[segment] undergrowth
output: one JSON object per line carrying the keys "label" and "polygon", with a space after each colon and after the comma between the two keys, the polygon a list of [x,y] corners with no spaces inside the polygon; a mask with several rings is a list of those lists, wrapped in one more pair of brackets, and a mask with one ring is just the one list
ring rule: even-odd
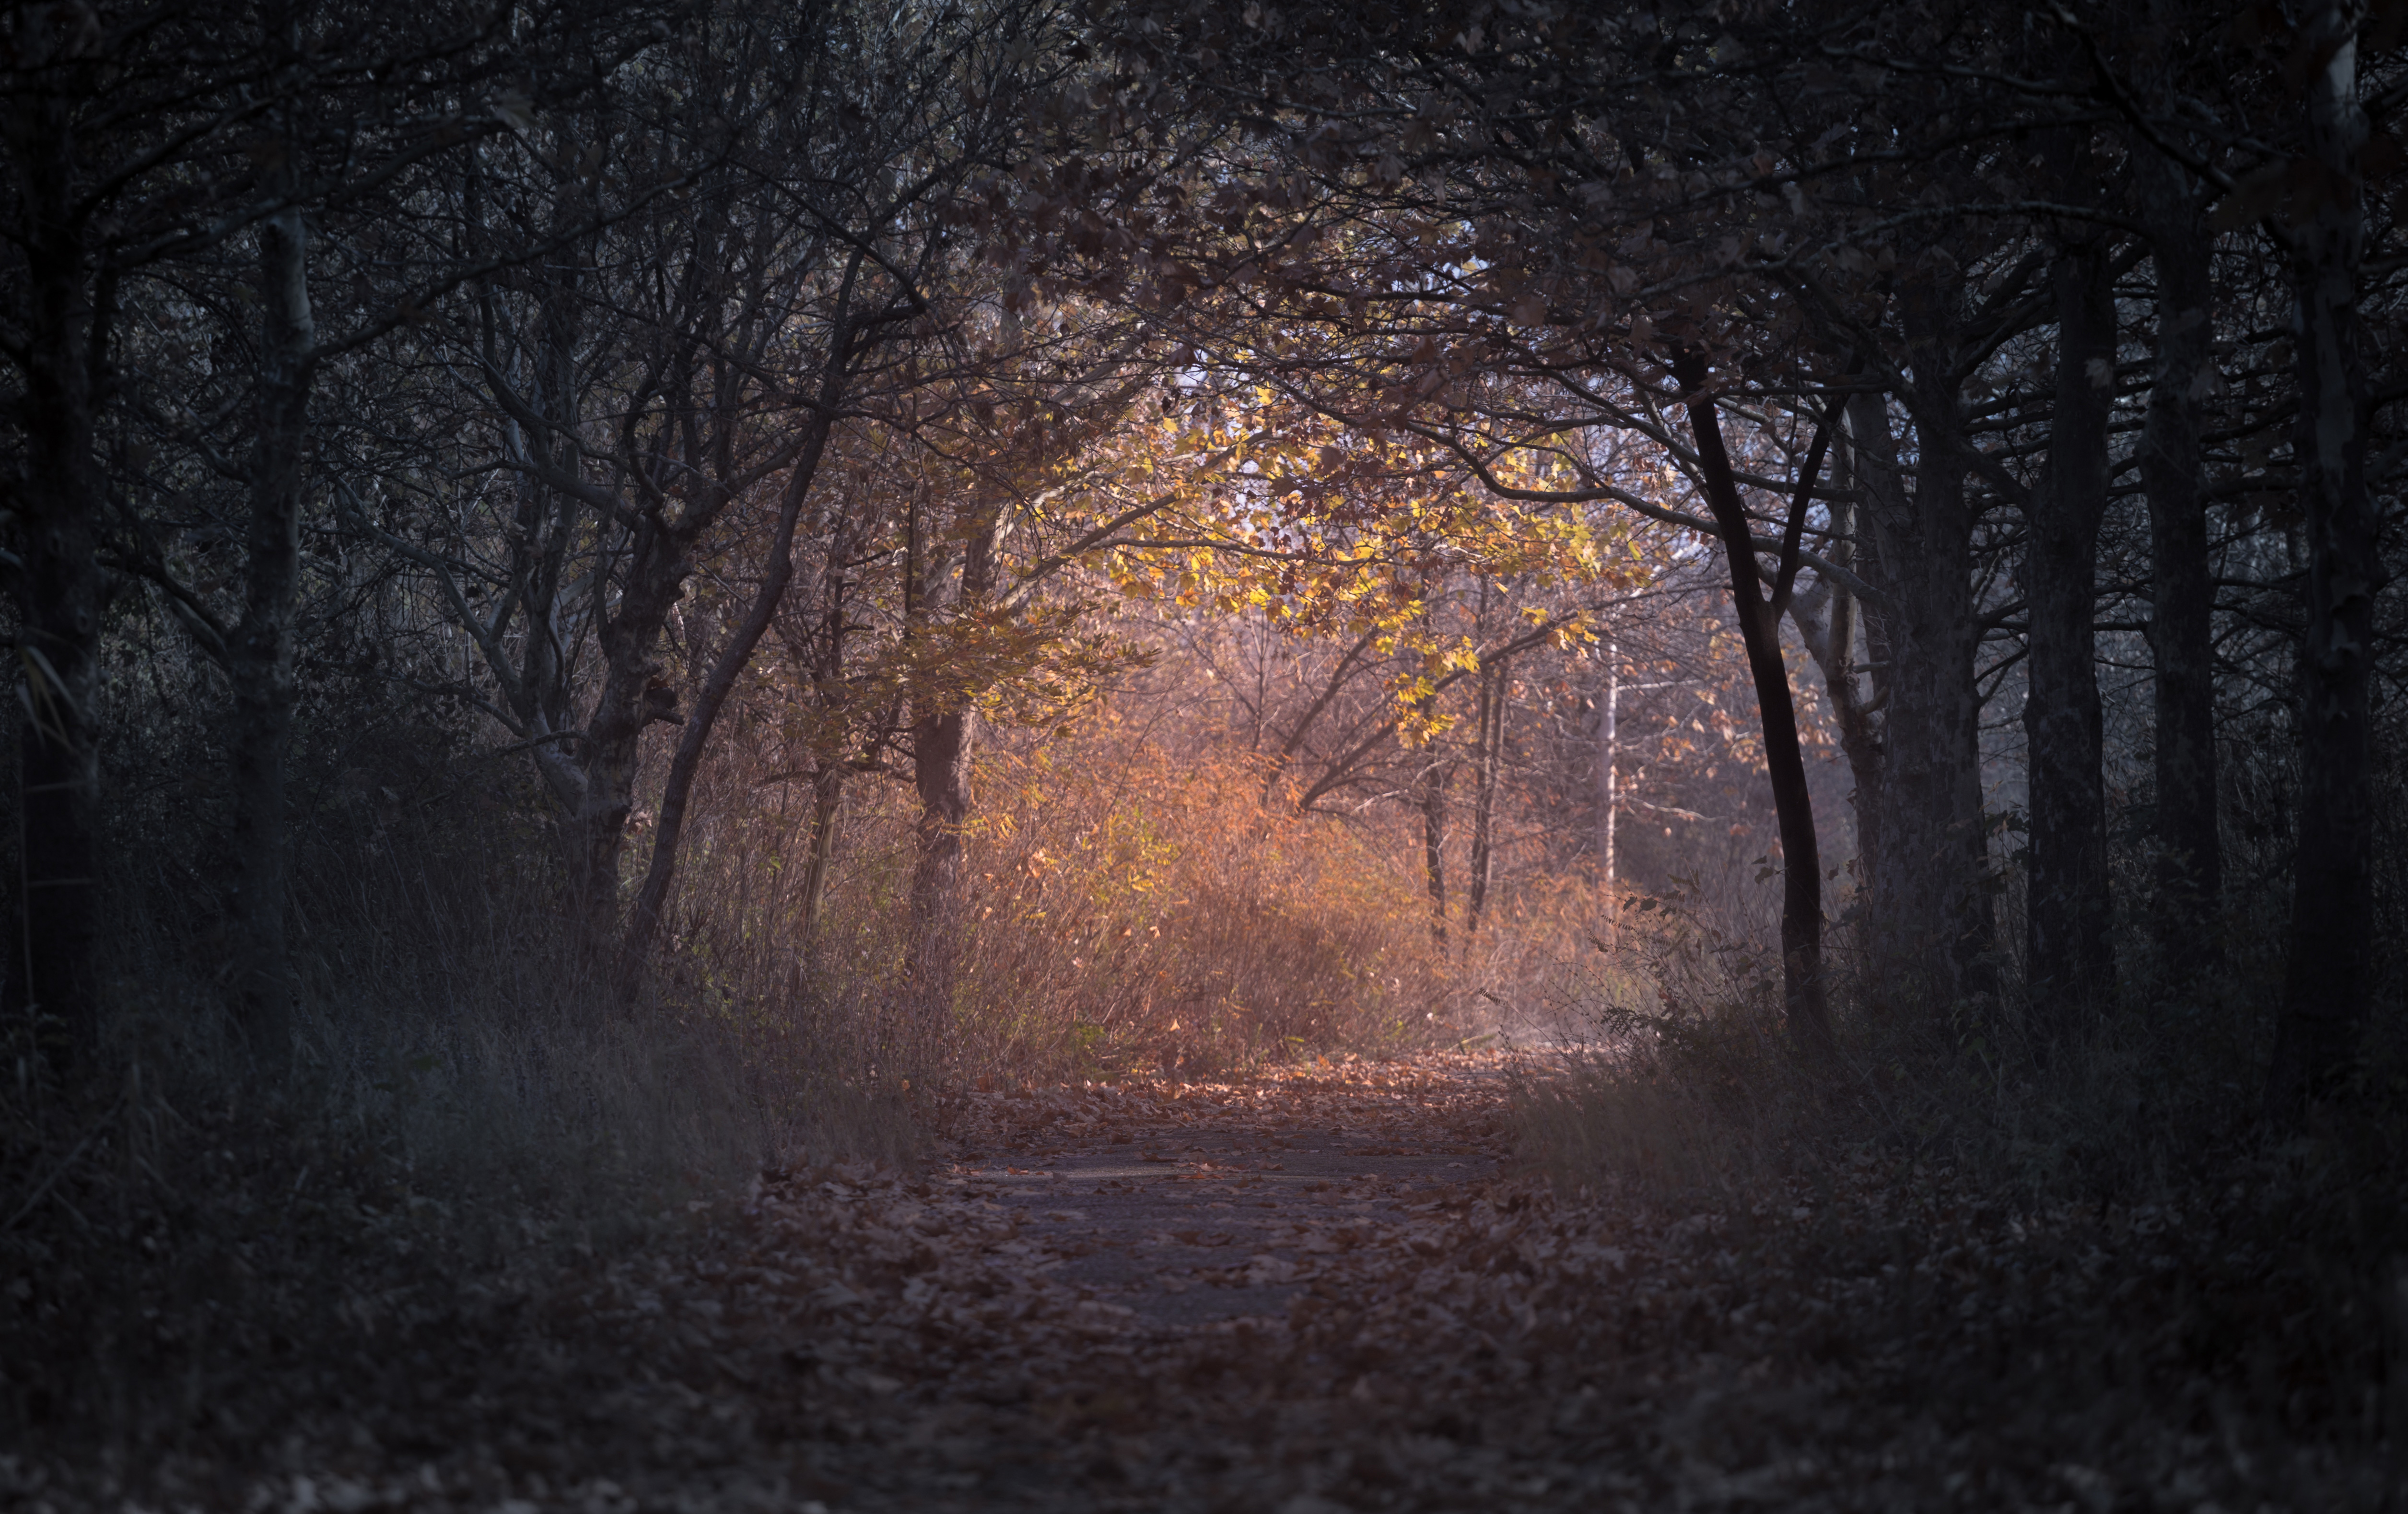
{"label": "undergrowth", "polygon": [[[294,896],[299,1030],[290,1074],[265,1075],[228,1017],[222,870],[212,861],[208,810],[163,786],[156,805],[122,805],[128,830],[110,838],[108,1016],[100,1041],[63,1073],[46,1056],[28,1019],[11,1017],[0,1073],[0,1444],[40,1444],[138,1476],[141,1466],[198,1440],[234,1451],[266,1446],[292,1412],[361,1353],[462,1305],[680,1228],[689,1204],[752,1182],[766,1165],[810,1153],[906,1159],[919,1138],[910,1114],[828,1019],[786,1013],[793,984],[662,981],[638,1003],[624,1003],[563,927],[561,890],[538,811],[501,762],[449,754],[442,733],[419,730],[324,752],[302,774]],[[151,755],[163,770],[201,760],[181,751]],[[145,773],[136,767],[111,776],[138,797]]]}
{"label": "undergrowth", "polygon": [[1432,944],[1416,877],[1386,831],[1263,805],[1261,775],[1243,761],[1184,757],[1111,728],[1078,737],[991,747],[978,760],[960,891],[935,1002],[906,904],[914,858],[916,798],[900,785],[851,785],[824,909],[806,928],[798,896],[809,815],[763,804],[742,814],[736,800],[758,780],[734,757],[705,779],[726,821],[699,841],[682,875],[681,971],[754,981],[790,974],[810,1002],[853,1002],[885,1038],[863,1054],[914,1084],[1039,1081],[1160,1073],[1215,1075],[1325,1053],[1389,1053],[1460,1032],[1466,974]]}
{"label": "undergrowth", "polygon": [[988,754],[947,971],[930,974],[907,906],[914,842],[909,789],[864,781],[850,794],[824,908],[808,919],[798,888],[807,828],[736,754],[707,767],[662,952],[632,1002],[570,930],[543,805],[514,759],[476,757],[454,728],[426,721],[303,743],[294,892],[300,1034],[290,1076],[265,1077],[229,1020],[223,868],[214,860],[210,814],[204,734],[151,732],[121,747],[123,832],[110,838],[109,1012],[103,1043],[62,1078],[17,1018],[0,1069],[0,1445],[43,1443],[138,1479],[155,1459],[204,1442],[236,1464],[269,1448],[280,1423],[352,1365],[574,1270],[680,1234],[688,1207],[779,1170],[862,1159],[908,1166],[946,1115],[947,1089],[1165,1071],[1200,1076],[1332,1052],[1390,1052],[1453,1035],[1451,999],[1474,978],[1433,948],[1410,872],[1376,830],[1265,811],[1257,778],[1108,736]]}
{"label": "undergrowth", "polygon": [[[1837,1055],[1807,1059],[1781,1033],[1771,955],[1673,912],[1630,930],[1611,972],[1590,972],[1577,1005],[1595,1039],[1523,1081],[1514,1104],[1521,1146],[1564,1192],[1661,1215],[1706,1214],[1728,1228],[1734,1267],[1795,1270],[1802,1229],[1817,1272],[1863,1276],[1899,1298],[1907,1360],[1927,1360],[1925,1391],[1999,1414],[2039,1399],[2075,1406],[2121,1401],[2222,1456],[2318,1454],[2330,1487],[2356,1489],[2408,1433],[2408,1036],[2393,962],[2360,1067],[2300,1128],[2269,1124],[2261,1107],[2280,976],[2275,917],[2229,922],[2220,967],[2167,981],[2137,948],[2117,1006],[2069,1044],[2042,1049],[1995,1003],[1913,1007],[1851,982],[1841,995]],[[1956,1362],[1943,1338],[1962,1319],[1983,1331],[1981,1350]],[[2038,1294],[2029,1280],[2044,1275],[2082,1281]]]}

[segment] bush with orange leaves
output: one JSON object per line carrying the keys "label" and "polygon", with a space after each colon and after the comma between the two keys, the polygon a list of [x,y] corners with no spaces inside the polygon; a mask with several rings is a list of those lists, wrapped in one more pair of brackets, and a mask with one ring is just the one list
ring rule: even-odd
{"label": "bush with orange leaves", "polygon": [[1449,973],[1430,939],[1412,868],[1380,831],[1262,805],[1262,778],[1241,758],[1179,759],[1136,737],[1110,730],[991,756],[981,770],[981,810],[968,839],[970,868],[953,986],[953,1009],[968,1055],[1000,1071],[1107,1074],[1140,1068],[1219,1073],[1313,1052],[1393,1050],[1445,1034]]}

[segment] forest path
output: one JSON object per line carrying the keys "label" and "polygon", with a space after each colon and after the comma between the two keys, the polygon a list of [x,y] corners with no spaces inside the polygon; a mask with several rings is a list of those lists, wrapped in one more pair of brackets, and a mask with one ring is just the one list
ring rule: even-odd
{"label": "forest path", "polygon": [[1455,1191],[1497,1176],[1502,1166],[1503,1066],[1496,1057],[1460,1056],[1405,1063],[1326,1063],[1237,1084],[1109,1091],[1060,1103],[1044,1093],[978,1101],[942,1180],[964,1195],[994,1204],[1018,1223],[1021,1237],[1049,1256],[1048,1278],[1085,1298],[1131,1311],[1133,1327],[1197,1327],[1244,1319],[1284,1321],[1296,1299],[1335,1280],[1352,1252],[1409,1242],[1414,1223]]}
{"label": "forest path", "polygon": [[1567,1378],[1578,1335],[1549,1333],[1629,1262],[1626,1252],[1565,1226],[1539,1189],[1507,1172],[1511,1054],[1486,1052],[1310,1065],[1217,1085],[1133,1082],[975,1094],[953,1115],[946,1145],[916,1174],[843,1166],[768,1174],[750,1196],[695,1208],[686,1239],[605,1262],[523,1294],[464,1301],[377,1351],[382,1381],[360,1379],[285,1436],[284,1472],[240,1499],[256,1507],[507,1510],[775,1509],[796,1514],[1013,1510],[1238,1510],[1299,1514],[1380,1509],[1606,1508],[1662,1483],[1589,1433],[1598,1394]]}
{"label": "forest path", "polygon": [[1569,1204],[1512,1165],[1507,1126],[1513,1079],[1547,1064],[1466,1053],[1303,1067],[1219,1085],[1130,1082],[977,1094],[954,1114],[946,1147],[915,1174],[838,1166],[768,1174],[751,1195],[695,1206],[687,1233],[576,1270],[456,1297],[361,1351],[311,1413],[280,1426],[271,1473],[229,1483],[199,1458],[158,1504],[251,1509],[746,1510],[820,1514],[1149,1511],[1183,1514],[1807,1509],[2262,1507],[2246,1449],[2199,1437],[2184,1399],[2113,1387],[2156,1369],[2101,1363],[2100,1347],[2181,1278],[2156,1248],[2178,1232],[2144,1215],[2117,1233],[2014,1217],[1931,1175],[1864,1153],[1713,1213],[1601,1197]]}
{"label": "forest path", "polygon": [[[946,1157],[883,1216],[862,1210],[872,1231],[901,1226],[941,1255],[916,1290],[945,1339],[926,1358],[812,1362],[822,1384],[868,1387],[859,1426],[832,1405],[796,1492],[830,1509],[1255,1509],[1297,1514],[1390,1507],[1500,1507],[1564,1486],[1537,1468],[1511,1466],[1506,1436],[1487,1448],[1463,1406],[1419,1379],[1445,1364],[1414,1338],[1413,1316],[1446,1313],[1432,1263],[1468,1260],[1464,1224],[1487,1225],[1509,1161],[1504,1121],[1511,1060],[1496,1053],[1451,1053],[1398,1061],[1325,1061],[1223,1084],[1136,1083],[979,1094],[956,1118]],[[1428,1426],[1390,1425],[1379,1449],[1351,1445],[1382,1403],[1410,1406]],[[1375,1304],[1394,1312],[1382,1327],[1368,1327],[1360,1312]],[[821,1180],[815,1198],[845,1204],[843,1186]]]}

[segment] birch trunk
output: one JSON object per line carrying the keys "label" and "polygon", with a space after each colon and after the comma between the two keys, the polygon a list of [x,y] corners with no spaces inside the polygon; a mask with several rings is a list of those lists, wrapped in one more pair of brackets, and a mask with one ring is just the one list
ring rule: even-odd
{"label": "birch trunk", "polygon": [[1621,691],[1621,670],[1617,639],[1609,635],[1606,645],[1607,680],[1605,691],[1600,700],[1598,761],[1598,812],[1597,844],[1605,906],[1609,922],[1617,916],[1615,890],[1617,859],[1618,820],[1619,699]]}

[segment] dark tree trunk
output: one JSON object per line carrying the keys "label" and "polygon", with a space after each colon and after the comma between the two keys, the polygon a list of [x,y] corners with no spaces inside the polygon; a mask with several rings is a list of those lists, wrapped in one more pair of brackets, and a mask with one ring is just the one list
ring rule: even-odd
{"label": "dark tree trunk", "polygon": [[1882,713],[1882,813],[1869,935],[1873,979],[1888,993],[1938,1004],[1996,996],[1995,939],[1983,815],[1975,658],[1979,638],[1971,570],[1971,513],[1966,496],[1967,454],[1952,372],[1953,335],[1936,290],[1910,287],[1902,302],[1914,376],[1907,397],[1915,430],[1914,486],[1907,488],[1885,408],[1879,397],[1859,397],[1849,407],[1858,483],[1874,550],[1868,565],[1888,599],[1868,621],[1868,639]]}
{"label": "dark tree trunk", "polygon": [[9,142],[32,240],[23,248],[26,285],[17,296],[25,314],[23,426],[25,469],[13,492],[24,560],[12,576],[20,611],[23,720],[19,792],[21,840],[18,955],[26,1003],[49,1021],[41,1039],[54,1064],[64,1068],[95,1045],[99,1019],[97,846],[99,765],[93,718],[102,585],[93,550],[104,486],[94,461],[93,364],[107,345],[107,300],[94,300],[77,226],[71,223],[73,151],[66,102],[55,95],[36,95],[7,104]]}
{"label": "dark tree trunk", "polygon": [[917,717],[912,726],[914,782],[920,803],[910,897],[910,1004],[921,1044],[918,1055],[941,1052],[940,1039],[951,1021],[954,976],[961,941],[959,933],[964,866],[963,832],[971,810],[970,760],[977,733],[977,713],[964,698],[947,698],[939,706]]}
{"label": "dark tree trunk", "polygon": [[655,519],[638,522],[626,561],[620,603],[601,620],[596,638],[604,663],[604,676],[579,745],[580,783],[567,825],[574,898],[588,945],[605,953],[598,960],[606,972],[610,962],[607,952],[619,931],[619,876],[644,728],[655,718],[674,720],[674,701],[654,655],[669,612],[682,594],[688,565],[684,541]]}
{"label": "dark tree trunk", "polygon": [[1447,890],[1444,857],[1447,822],[1447,764],[1434,758],[1424,766],[1419,778],[1426,887],[1430,907],[1430,932],[1442,956],[1447,943]]}
{"label": "dark tree trunk", "polygon": [[2056,273],[2059,333],[2057,379],[2047,473],[2030,499],[2024,583],[2028,607],[2028,695],[2024,713],[2029,791],[2027,977],[2031,1029],[2043,1050],[2094,1016],[2113,994],[2114,968],[2106,859],[2101,708],[2097,680],[2095,622],[2097,543],[2107,503],[2108,428],[2113,396],[2115,324],[2104,248],[2094,240],[2065,246]]}
{"label": "dark tree trunk", "polygon": [[[918,1045],[906,1055],[939,1059],[946,1053],[952,1024],[954,977],[960,951],[965,864],[964,832],[972,808],[971,760],[980,727],[971,689],[923,669],[926,691],[917,697],[912,730],[913,777],[920,802],[911,891],[910,977]],[[1001,513],[995,504],[982,504],[969,527],[957,581],[949,584],[950,567],[940,553],[923,557],[924,541],[915,509],[906,548],[916,590],[907,584],[907,636],[921,637],[930,614],[953,602],[970,607],[984,599],[992,587],[993,555]]]}
{"label": "dark tree trunk", "polygon": [[1477,935],[1492,882],[1494,816],[1501,757],[1510,658],[1499,656],[1482,660],[1478,698],[1478,749],[1473,822],[1467,887],[1465,943],[1467,953]]}
{"label": "dark tree trunk", "polygon": [[288,842],[286,765],[294,702],[294,649],[302,500],[306,483],[314,329],[307,280],[306,226],[297,208],[263,221],[258,230],[263,308],[244,615],[226,644],[233,709],[230,739],[236,878],[233,924],[237,937],[239,1019],[255,1062],[274,1074],[291,1061],[294,994],[286,941]]}
{"label": "dark tree trunk", "polygon": [[[582,526],[587,507],[572,494],[531,475],[523,480],[518,531],[510,541],[512,586],[527,607],[528,636],[517,680],[505,678],[516,713],[532,734],[544,738],[574,728],[574,671],[559,633],[563,574]],[[577,353],[581,339],[581,255],[545,259],[534,406],[555,424],[552,428],[525,435],[521,447],[543,454],[552,478],[576,477],[584,469],[577,445],[580,417]],[[586,783],[577,750],[565,741],[540,741],[530,750],[539,776],[567,815],[576,815]],[[554,235],[563,237],[593,209],[572,195],[555,215]],[[587,861],[581,850],[570,858],[570,877],[583,878]]]}
{"label": "dark tree trunk", "polygon": [[2328,56],[2307,89],[2307,142],[2328,182],[2353,186],[2320,204],[2289,236],[2298,308],[2299,458],[2307,556],[2305,628],[2299,657],[2301,784],[2292,916],[2281,1021],[2268,1094],[2270,1113],[2287,1119],[2337,1080],[2356,1060],[2372,993],[2372,791],[2369,692],[2373,599],[2386,575],[2377,549],[2377,522],[2365,479],[2367,397],[2357,283],[2363,249],[2363,209],[2354,174],[2368,125],[2357,99],[2355,25],[2358,7],[2327,2],[2310,7],[2300,30],[2302,54]]}
{"label": "dark tree trunk", "polygon": [[944,924],[957,895],[963,847],[961,834],[970,812],[969,763],[976,735],[976,713],[965,702],[951,701],[913,721],[914,780],[921,805],[912,887],[913,914],[924,929],[937,929]]}
{"label": "dark tree trunk", "polygon": [[[912,726],[914,780],[921,804],[912,889],[912,914],[928,950],[939,950],[949,934],[960,890],[962,832],[972,805],[969,767],[979,723],[969,689],[948,685],[933,688],[923,699]],[[968,605],[984,598],[990,589],[995,536],[1000,518],[994,507],[983,507],[966,544],[957,587],[949,589],[941,563],[936,570],[920,570],[914,614],[924,617],[953,598]],[[915,540],[910,551],[917,557],[921,549]]]}
{"label": "dark tree trunk", "polygon": [[822,732],[815,743],[812,815],[809,858],[803,882],[800,928],[807,948],[815,935],[824,899],[838,828],[848,771],[843,752],[844,733],[841,713],[829,707],[843,681],[847,638],[845,574],[852,566],[856,529],[864,524],[849,516],[840,521],[826,548],[817,613],[823,627],[817,644],[803,656],[821,691],[823,717],[832,720],[835,729]]}
{"label": "dark tree trunk", "polygon": [[[1790,1033],[1810,1047],[1828,1045],[1830,1035],[1823,959],[1820,858],[1792,697],[1778,637],[1779,611],[1766,594],[1755,555],[1753,535],[1722,438],[1703,355],[1693,348],[1677,353],[1672,368],[1684,391],[1711,510],[1724,541],[1738,618],[1756,695],[1783,852],[1784,902],[1782,927],[1785,1017]],[[1820,461],[1820,442],[1809,470]],[[1811,477],[1800,487],[1811,490]]]}
{"label": "dark tree trunk", "polygon": [[794,576],[793,545],[797,523],[822,456],[829,429],[828,410],[823,408],[810,424],[812,429],[791,470],[773,530],[764,575],[746,616],[723,647],[684,723],[665,788],[648,867],[630,917],[620,967],[622,991],[631,997],[638,987],[673,878],[693,785],[717,718],[775,616]]}
{"label": "dark tree trunk", "polygon": [[822,767],[814,775],[810,837],[799,911],[799,932],[808,947],[815,936],[824,899],[841,811],[845,771],[841,764],[831,763]]}
{"label": "dark tree trunk", "polygon": [[2197,195],[2181,167],[2159,156],[2144,153],[2137,174],[2156,265],[2157,366],[2139,460],[2150,511],[2157,866],[2155,913],[2159,960],[2176,976],[2219,959],[2221,880],[2212,626],[2214,598],[2202,474],[2202,399],[2214,378],[2210,236]]}
{"label": "dark tree trunk", "polygon": [[[1824,677],[1837,730],[1855,786],[1850,797],[1856,844],[1855,868],[1858,916],[1874,891],[1874,861],[1882,849],[1882,748],[1873,713],[1857,670],[1857,606],[1853,593],[1836,582],[1818,578],[1809,593],[1799,595],[1790,611],[1801,640]],[[1849,497],[1856,475],[1851,447],[1836,449],[1832,469],[1835,498],[1829,507],[1832,541],[1826,554],[1837,566],[1854,570],[1860,561],[1854,540],[1858,530],[1856,505]]]}

